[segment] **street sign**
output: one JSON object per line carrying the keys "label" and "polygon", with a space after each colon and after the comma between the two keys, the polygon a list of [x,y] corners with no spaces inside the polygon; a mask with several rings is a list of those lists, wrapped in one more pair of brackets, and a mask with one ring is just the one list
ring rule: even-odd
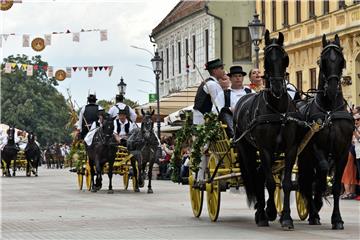
{"label": "street sign", "polygon": [[155,102],[157,99],[157,94],[153,93],[149,93],[149,103]]}

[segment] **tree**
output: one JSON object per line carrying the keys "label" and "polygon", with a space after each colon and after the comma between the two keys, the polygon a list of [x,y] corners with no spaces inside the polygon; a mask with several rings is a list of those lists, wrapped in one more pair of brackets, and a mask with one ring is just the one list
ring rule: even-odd
{"label": "tree", "polygon": [[[35,133],[40,144],[59,142],[71,142],[70,129],[65,127],[68,120],[68,109],[63,95],[58,92],[54,86],[58,85],[55,78],[48,78],[46,72],[48,63],[41,60],[41,56],[35,56],[30,59],[25,55],[15,57],[12,55],[4,59],[4,62],[15,63],[18,65],[9,73],[1,72],[1,122],[30,132],[31,131]],[[39,68],[36,70],[34,69],[32,76],[26,76],[26,71],[23,70],[21,64],[30,64]],[[3,62],[2,70],[5,64]]]}

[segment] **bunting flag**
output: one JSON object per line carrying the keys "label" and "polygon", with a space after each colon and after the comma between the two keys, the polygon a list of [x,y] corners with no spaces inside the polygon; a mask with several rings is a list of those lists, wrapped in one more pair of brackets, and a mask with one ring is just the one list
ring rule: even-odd
{"label": "bunting flag", "polygon": [[[40,70],[46,72],[49,78],[54,77],[54,71],[55,67],[53,66],[43,65],[36,65],[38,64],[33,65],[29,64],[13,63],[5,63],[5,68],[4,66],[5,73],[11,73],[12,69],[16,69],[26,71],[27,76],[32,76],[34,71],[36,71]],[[111,76],[113,68],[113,66],[73,66],[71,67],[56,67],[57,68],[66,69],[66,78],[71,78],[72,72],[80,71],[84,70],[88,72],[88,77],[93,77],[94,70],[97,71],[97,70],[102,71],[109,71],[107,75]]]}
{"label": "bunting flag", "polygon": [[76,42],[80,42],[80,34],[78,31],[77,33],[73,33],[73,41]]}
{"label": "bunting flag", "polygon": [[108,39],[107,34],[107,30],[100,30],[100,41],[106,41]]}
{"label": "bunting flag", "polygon": [[9,34],[4,34],[2,35],[5,41],[7,41]]}
{"label": "bunting flag", "polygon": [[51,45],[51,41],[52,35],[50,34],[45,34],[44,37],[45,42],[45,46],[50,46]]}
{"label": "bunting flag", "polygon": [[23,47],[29,47],[30,45],[30,36],[28,34],[24,34],[23,37]]}

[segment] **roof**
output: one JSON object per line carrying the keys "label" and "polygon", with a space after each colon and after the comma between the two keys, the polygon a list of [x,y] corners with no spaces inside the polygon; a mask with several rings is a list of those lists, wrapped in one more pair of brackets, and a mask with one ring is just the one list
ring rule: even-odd
{"label": "roof", "polygon": [[170,12],[152,31],[152,36],[156,35],[157,34],[169,26],[199,11],[205,10],[206,6],[206,1],[202,0],[197,0],[187,1],[181,0]]}

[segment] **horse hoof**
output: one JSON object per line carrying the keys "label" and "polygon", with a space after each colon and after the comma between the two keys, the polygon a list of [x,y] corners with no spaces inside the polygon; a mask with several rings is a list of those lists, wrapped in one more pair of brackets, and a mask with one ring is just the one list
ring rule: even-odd
{"label": "horse hoof", "polygon": [[38,177],[38,174],[36,172],[35,177]]}
{"label": "horse hoof", "polygon": [[141,189],[137,188],[133,191],[136,192],[140,192],[140,190]]}
{"label": "horse hoof", "polygon": [[152,189],[148,189],[147,193],[150,193],[148,194],[153,193],[153,190]]}
{"label": "horse hoof", "polygon": [[269,222],[266,220],[260,220],[257,222],[257,226],[260,227],[268,227],[269,226]]}
{"label": "horse hoof", "polygon": [[109,194],[113,194],[114,192],[115,191],[111,189],[110,191],[109,189],[107,193]]}
{"label": "horse hoof", "polygon": [[283,230],[294,230],[294,228],[293,221],[291,220],[284,220],[281,222],[281,226]]}
{"label": "horse hoof", "polygon": [[343,230],[344,228],[343,222],[340,222],[332,224],[332,229],[335,230]]}
{"label": "horse hoof", "polygon": [[93,188],[92,187],[91,192],[97,192],[97,189]]}
{"label": "horse hoof", "polygon": [[309,217],[309,221],[308,219],[309,223],[309,225],[321,225],[320,219],[319,218],[315,218],[311,219]]}
{"label": "horse hoof", "polygon": [[277,216],[277,212],[275,208],[269,207],[267,207],[266,210],[266,214],[269,221],[273,221],[275,220]]}

